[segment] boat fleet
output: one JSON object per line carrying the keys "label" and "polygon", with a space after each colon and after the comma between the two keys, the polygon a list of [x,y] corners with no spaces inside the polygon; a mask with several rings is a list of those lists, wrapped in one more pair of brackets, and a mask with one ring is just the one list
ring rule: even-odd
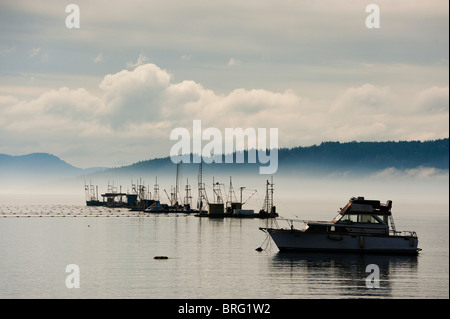
{"label": "boat fleet", "polygon": [[[339,210],[338,215],[330,221],[316,221],[279,218],[273,201],[274,183],[267,180],[264,203],[259,213],[243,208],[247,200],[255,194],[256,189],[247,199],[243,200],[242,190],[246,187],[240,187],[240,199],[236,200],[231,177],[226,201],[223,196],[224,184],[213,181],[213,199],[209,201],[202,178],[202,166],[200,162],[198,180],[198,193],[197,206],[194,210],[192,203],[191,188],[187,182],[185,189],[185,194],[182,204],[179,199],[179,163],[177,167],[176,187],[172,187],[170,195],[165,191],[169,204],[162,203],[160,199],[160,190],[156,179],[152,196],[150,190],[141,182],[132,185],[132,191],[125,193],[108,184],[108,191],[100,195],[104,198],[100,201],[98,195],[98,187],[85,183],[86,201],[87,206],[127,207],[131,210],[139,210],[149,214],[169,214],[174,213],[193,214],[198,217],[221,218],[227,217],[244,218],[274,218],[276,227],[260,227],[259,229],[267,234],[267,238],[271,238],[280,251],[338,252],[416,254],[421,250],[418,246],[418,237],[416,231],[398,231],[395,225],[392,213],[392,200],[382,203],[378,200],[368,200],[361,196],[351,198],[347,204]],[[278,221],[287,223],[285,227],[280,227]],[[303,223],[303,227],[298,227],[298,223]],[[261,247],[256,250],[262,251]]]}
{"label": "boat fleet", "polygon": [[199,165],[198,184],[198,196],[196,208],[194,208],[192,190],[188,180],[185,186],[183,199],[180,195],[180,185],[179,180],[181,163],[177,164],[176,182],[174,187],[171,187],[170,194],[164,188],[163,193],[168,198],[165,204],[161,199],[161,193],[157,178],[154,185],[153,194],[148,186],[144,185],[141,179],[137,183],[131,185],[131,191],[122,192],[122,186],[118,189],[113,185],[108,184],[107,192],[100,194],[103,199],[99,199],[98,187],[91,184],[85,184],[86,206],[105,206],[111,208],[127,208],[134,210],[152,214],[192,214],[198,217],[221,218],[227,217],[244,218],[272,218],[277,217],[276,208],[273,203],[273,181],[266,181],[266,194],[263,206],[257,213],[252,209],[244,209],[244,205],[258,190],[253,190],[251,194],[245,200],[243,197],[243,191],[246,187],[240,187],[240,197],[238,200],[233,187],[231,176],[228,191],[224,184],[214,180],[212,185],[213,195],[209,201],[202,175],[202,164]]}

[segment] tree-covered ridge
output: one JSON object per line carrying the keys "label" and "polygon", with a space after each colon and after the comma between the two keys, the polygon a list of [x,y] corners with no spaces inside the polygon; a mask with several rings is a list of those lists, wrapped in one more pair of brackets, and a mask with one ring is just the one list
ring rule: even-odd
{"label": "tree-covered ridge", "polygon": [[345,143],[335,142],[324,142],[319,145],[307,147],[298,147],[287,149],[281,149],[279,152],[279,162],[285,164],[293,164],[298,163],[339,166],[347,167],[348,166],[369,167],[375,168],[394,167],[401,169],[411,168],[420,166],[447,169],[449,168],[449,138],[437,140],[427,141],[371,142],[349,142]]}
{"label": "tree-covered ridge", "polygon": [[[278,172],[282,173],[286,172],[305,171],[327,172],[338,171],[375,171],[387,168],[406,169],[421,167],[430,167],[445,170],[449,168],[449,138],[430,141],[420,141],[356,142],[324,142],[318,145],[304,147],[284,148],[278,150]],[[162,171],[173,172],[174,163],[168,157],[137,162],[132,165],[114,169],[123,173],[129,172]],[[239,170],[251,173],[257,173],[261,163],[247,163],[248,151],[244,151],[245,164],[236,163],[235,153],[233,163],[226,164],[222,155],[222,163],[205,164],[203,169],[224,172]],[[183,163],[184,170],[195,172],[198,168],[198,164],[193,163],[191,155],[190,164]]]}

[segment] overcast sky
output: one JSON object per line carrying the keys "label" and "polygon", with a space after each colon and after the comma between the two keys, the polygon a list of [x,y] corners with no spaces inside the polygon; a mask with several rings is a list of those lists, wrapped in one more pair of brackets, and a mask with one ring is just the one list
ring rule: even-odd
{"label": "overcast sky", "polygon": [[192,132],[192,120],[202,120],[202,128],[215,127],[224,132],[225,128],[278,128],[280,147],[307,146],[327,141],[426,140],[449,137],[448,40],[449,34],[448,1],[438,0],[405,1],[374,1],[380,7],[380,28],[366,28],[366,2],[358,0],[339,1],[257,0],[184,0],[72,1],[80,7],[80,29],[65,27],[67,1],[8,1],[0,0],[0,153],[19,155],[35,152],[52,153],[78,167],[127,165],[145,159],[169,156],[170,147],[176,142],[169,140],[171,129],[183,126]]}

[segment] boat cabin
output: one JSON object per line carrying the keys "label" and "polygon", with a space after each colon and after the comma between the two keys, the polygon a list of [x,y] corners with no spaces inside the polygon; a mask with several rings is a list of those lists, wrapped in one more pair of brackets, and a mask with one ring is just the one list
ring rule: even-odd
{"label": "boat cabin", "polygon": [[386,204],[382,204],[377,200],[365,200],[364,197],[353,197],[345,207],[341,209],[339,213],[332,222],[349,223],[388,223],[389,216],[392,216],[391,211],[392,205],[392,201],[388,200]]}
{"label": "boat cabin", "polygon": [[389,234],[389,225],[395,231],[393,224],[391,211],[392,205],[392,201],[388,200],[386,204],[382,204],[377,200],[367,200],[362,197],[352,197],[348,203],[331,222],[315,222],[311,221],[307,223],[307,227],[303,230],[311,232],[317,231],[320,232],[355,233]]}

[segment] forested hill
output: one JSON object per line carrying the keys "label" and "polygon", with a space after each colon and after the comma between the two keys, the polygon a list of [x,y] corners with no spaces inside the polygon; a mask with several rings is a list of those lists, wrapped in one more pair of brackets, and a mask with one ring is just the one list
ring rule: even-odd
{"label": "forested hill", "polygon": [[377,169],[392,167],[400,169],[406,169],[418,167],[432,167],[440,169],[449,169],[449,138],[424,142],[416,141],[384,142],[350,142],[346,143],[334,142],[324,142],[319,145],[307,147],[299,147],[288,149],[282,149],[279,153],[279,162],[285,165],[302,165],[323,166],[348,168],[355,167]]}
{"label": "forested hill", "polygon": [[[430,167],[438,169],[449,170],[449,138],[430,141],[368,142],[324,142],[320,144],[306,147],[283,148],[278,151],[278,173],[303,172],[322,172],[327,173],[339,171],[372,172],[388,168],[409,169],[420,167]],[[132,173],[166,172],[173,174],[175,165],[168,157],[142,161],[131,165],[113,169],[114,172],[127,174]],[[234,163],[230,164],[223,164],[213,163],[203,167],[209,171],[227,172],[239,171],[247,173],[257,173],[260,166],[265,166],[258,162],[253,164],[247,162],[247,152],[245,152],[245,164]],[[198,168],[198,164],[193,164],[191,160],[190,164],[183,163],[183,170],[195,172]]]}
{"label": "forested hill", "polygon": [[[353,173],[358,174],[371,173],[388,168],[392,168],[404,170],[422,167],[449,170],[449,138],[422,142],[418,141],[382,142],[324,142],[318,145],[279,149],[277,174],[294,174],[299,173],[328,174],[338,172]],[[141,161],[131,165],[114,168],[92,169],[83,170],[75,167],[50,154],[33,154],[21,156],[13,156],[0,154],[0,176],[2,182],[7,183],[11,180],[49,179],[73,177],[82,175],[82,179],[105,176],[113,178],[119,176],[130,178],[138,176],[161,176],[167,174],[171,176],[175,174],[176,166],[169,157]],[[203,169],[206,174],[258,174],[260,166],[268,166],[260,163],[258,159],[256,163],[248,163],[247,151],[244,155],[245,163],[236,163],[236,156],[231,164],[220,163],[204,164]],[[192,163],[183,163],[182,168],[183,172],[196,175],[198,171],[198,164]]]}

